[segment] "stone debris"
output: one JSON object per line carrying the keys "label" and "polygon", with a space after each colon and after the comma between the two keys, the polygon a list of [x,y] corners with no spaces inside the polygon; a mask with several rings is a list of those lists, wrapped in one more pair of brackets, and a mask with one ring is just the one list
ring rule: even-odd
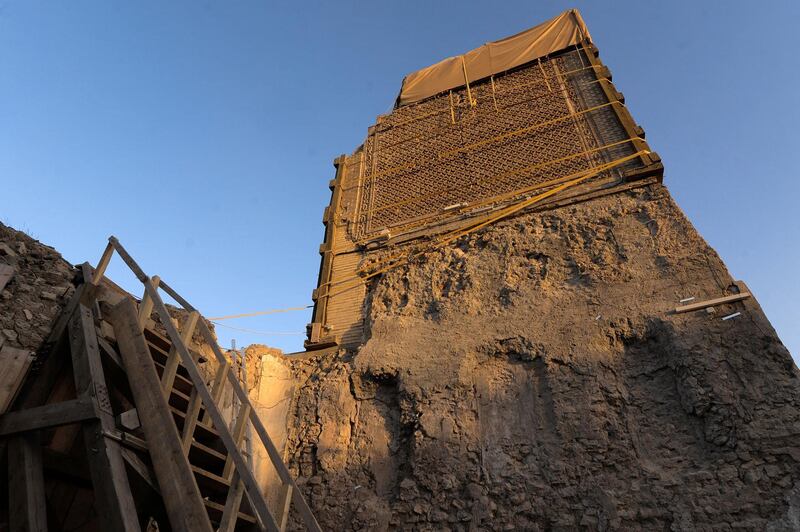
{"label": "stone debris", "polygon": [[52,324],[74,288],[72,283],[76,270],[52,248],[40,243],[22,232],[0,224],[0,263],[5,263],[15,268],[16,272],[0,295],[0,329],[7,342],[14,346],[36,352],[49,333]]}

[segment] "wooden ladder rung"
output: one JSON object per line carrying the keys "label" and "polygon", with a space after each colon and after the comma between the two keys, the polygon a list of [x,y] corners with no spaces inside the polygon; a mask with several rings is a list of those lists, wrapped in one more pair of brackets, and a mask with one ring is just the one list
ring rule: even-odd
{"label": "wooden ladder rung", "polygon": [[[179,390],[184,396],[188,397],[193,387],[190,381],[185,377],[183,375],[177,374],[175,380],[173,384],[173,389]],[[160,378],[163,373],[164,369],[164,365],[156,361],[154,361],[158,373]]]}
{"label": "wooden ladder rung", "polygon": [[[206,439],[219,439],[219,434],[215,428],[204,424],[198,423],[194,432],[195,435],[201,434]],[[185,418],[185,413],[173,407],[170,407],[171,412],[176,420],[178,427],[182,429]]]}
{"label": "wooden ladder rung", "polygon": [[[206,499],[204,503],[209,511],[209,515],[213,522],[218,523],[222,517],[222,514],[224,510],[224,505],[217,503],[217,502]],[[256,523],[256,519],[252,515],[239,511],[238,516],[239,520],[254,524]]]}
{"label": "wooden ladder rung", "polygon": [[212,473],[193,464],[191,464],[191,468],[194,473],[201,490],[205,489],[219,495],[226,495],[231,486],[231,482],[218,475]]}

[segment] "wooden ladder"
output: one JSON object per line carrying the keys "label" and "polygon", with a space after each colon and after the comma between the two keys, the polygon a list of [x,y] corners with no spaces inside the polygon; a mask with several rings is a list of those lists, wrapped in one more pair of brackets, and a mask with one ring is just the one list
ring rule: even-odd
{"label": "wooden ladder", "polygon": [[[145,501],[160,500],[158,522],[168,521],[173,531],[285,530],[292,507],[308,530],[321,530],[229,363],[201,314],[158,277],[148,278],[115,237],[111,237],[96,269],[83,265],[84,282],[59,318],[47,343],[54,347],[32,384],[27,382],[15,411],[0,416],[0,446],[9,443],[9,479],[21,478],[21,488],[7,485],[10,513],[18,519],[10,528],[47,531],[47,522],[53,522],[51,503],[45,506],[44,469],[79,478],[81,471],[67,463],[75,457],[54,457],[45,440],[54,440],[53,431],[76,426],[85,444],[89,473],[84,480],[92,485],[100,529],[140,531],[153,506]],[[241,451],[243,437],[250,429],[257,435],[281,482],[278,506],[273,514],[252,470],[252,457]],[[113,304],[106,299],[98,302],[97,295],[113,283],[103,281],[103,275],[115,251],[144,285],[144,294],[138,306],[131,296],[118,294]],[[200,355],[188,347],[195,330],[212,349],[218,366],[209,387],[199,371]],[[53,402],[58,382],[71,379],[62,371],[64,364],[55,353],[71,352],[75,399]],[[188,315],[179,329],[160,296],[160,289],[180,304]],[[221,400],[228,386],[240,405],[232,420],[226,420],[220,409]],[[149,324],[153,310],[166,333],[166,337]],[[129,481],[129,472],[136,472],[137,482]],[[137,486],[146,484],[148,497]],[[43,464],[42,456],[49,457],[49,464]]]}
{"label": "wooden ladder", "polygon": [[[146,435],[151,434],[180,448],[196,481],[204,506],[221,531],[233,530],[237,523],[250,521],[267,530],[282,531],[286,528],[290,509],[293,503],[307,530],[321,530],[310,508],[299,490],[235,374],[204,319],[194,307],[161,279],[148,277],[113,235],[92,275],[91,285],[98,286],[115,251],[144,286],[144,292],[138,310],[134,311],[133,301],[129,298],[113,308],[111,317],[119,349],[126,367],[146,369],[155,362],[159,379],[147,378],[143,370],[138,381],[128,372],[142,427]],[[248,424],[256,432],[281,481],[281,502],[277,520],[273,515],[249,464],[240,449]],[[196,327],[203,339],[213,350],[218,366],[212,385],[208,387],[197,366],[197,356],[190,351],[187,345]],[[232,424],[228,424],[220,411],[219,404],[226,386],[230,386],[241,406]],[[190,315],[179,332],[160,295],[159,289],[164,291]],[[162,484],[161,476],[173,473],[169,467],[160,475],[155,454],[164,451],[164,463],[176,459],[170,449],[148,444],[158,482]],[[149,413],[164,416],[163,402],[167,404],[169,413],[179,434],[178,441],[163,425],[147,418]],[[152,331],[146,331],[145,326],[153,309],[167,333],[166,340]],[[249,504],[249,511],[240,511],[245,493]],[[170,501],[165,498],[165,506],[170,514]],[[139,409],[140,402],[150,412]]]}

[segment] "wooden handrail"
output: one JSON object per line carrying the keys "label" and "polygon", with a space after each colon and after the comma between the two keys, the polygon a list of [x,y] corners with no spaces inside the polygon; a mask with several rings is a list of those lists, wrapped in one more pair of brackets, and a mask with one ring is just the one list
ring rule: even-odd
{"label": "wooden handrail", "polygon": [[[110,260],[109,248],[117,252],[123,261],[143,285],[174,347],[177,351],[190,376],[192,382],[223,442],[254,509],[263,525],[269,530],[280,530],[266,503],[264,496],[251,470],[246,463],[237,445],[193,359],[158,292],[159,287],[186,311],[203,316],[193,306],[165,282],[161,279],[157,287],[115,237],[111,236],[101,262],[104,270]],[[316,532],[321,532],[321,528],[302,494],[296,485],[278,450],[273,443],[255,409],[233,372],[227,371],[227,377],[236,396],[249,411],[249,419],[264,446],[281,481],[291,494],[291,498],[307,529]],[[228,363],[205,319],[198,319],[198,326],[203,338],[211,347],[219,364]],[[98,284],[102,273],[95,275],[93,281]],[[285,523],[285,511],[280,520]]]}

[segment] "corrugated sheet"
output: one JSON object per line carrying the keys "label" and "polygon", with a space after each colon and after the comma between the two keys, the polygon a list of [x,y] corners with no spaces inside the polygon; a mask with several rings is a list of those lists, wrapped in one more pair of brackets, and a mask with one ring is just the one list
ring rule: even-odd
{"label": "corrugated sheet", "polygon": [[335,256],[333,262],[331,293],[335,294],[328,301],[326,325],[332,326],[332,333],[338,338],[341,345],[352,346],[358,344],[362,341],[364,317],[363,311],[366,288],[362,283],[352,284],[337,285],[337,282],[353,278],[363,255],[360,251]]}

